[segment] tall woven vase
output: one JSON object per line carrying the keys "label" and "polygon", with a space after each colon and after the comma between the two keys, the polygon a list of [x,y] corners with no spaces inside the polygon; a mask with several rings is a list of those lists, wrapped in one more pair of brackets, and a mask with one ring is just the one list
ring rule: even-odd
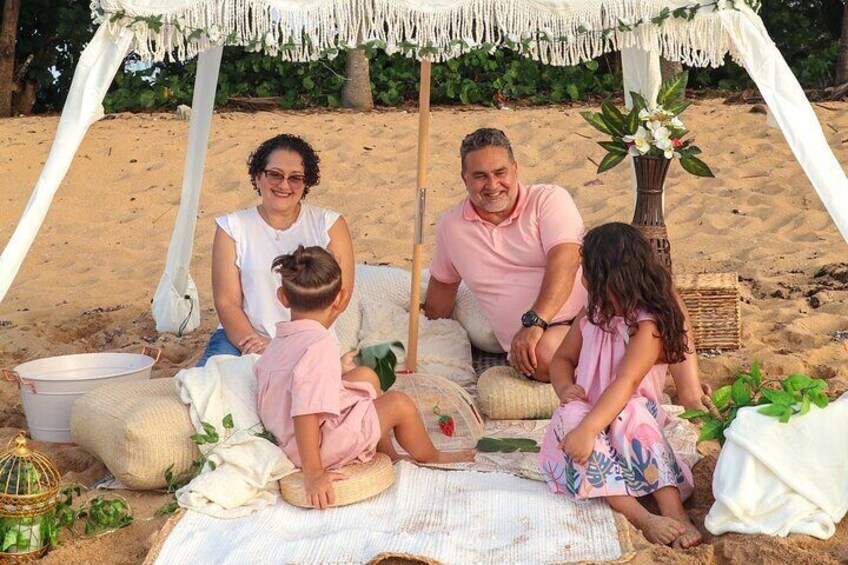
{"label": "tall woven vase", "polygon": [[636,201],[632,225],[638,229],[650,242],[659,260],[671,271],[672,267],[671,254],[671,249],[663,214],[663,186],[671,160],[662,157],[644,156],[638,156],[633,158],[635,168],[637,189]]}

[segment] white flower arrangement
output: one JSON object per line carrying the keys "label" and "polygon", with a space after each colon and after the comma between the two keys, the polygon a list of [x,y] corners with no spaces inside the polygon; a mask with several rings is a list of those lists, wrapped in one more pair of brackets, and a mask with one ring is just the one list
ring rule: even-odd
{"label": "white flower arrangement", "polygon": [[681,100],[688,78],[688,73],[684,72],[670,78],[661,85],[656,105],[649,105],[641,94],[630,92],[634,107],[625,115],[607,100],[601,105],[601,112],[581,112],[582,116],[596,129],[611,136],[611,141],[598,143],[609,152],[598,166],[598,173],[608,170],[622,161],[628,155],[635,157],[653,157],[669,159],[679,159],[683,168],[695,176],[714,177],[708,165],[697,157],[701,150],[683,137],[689,133],[678,115],[688,107],[689,103]]}

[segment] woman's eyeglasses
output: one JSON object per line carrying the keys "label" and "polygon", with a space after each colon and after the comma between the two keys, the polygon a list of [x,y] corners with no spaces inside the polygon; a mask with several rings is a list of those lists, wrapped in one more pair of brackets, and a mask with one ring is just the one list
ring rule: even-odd
{"label": "woman's eyeglasses", "polygon": [[298,174],[294,174],[287,177],[283,174],[274,170],[267,169],[262,171],[267,181],[274,186],[281,186],[286,179],[290,188],[294,189],[298,189],[305,186],[305,176]]}

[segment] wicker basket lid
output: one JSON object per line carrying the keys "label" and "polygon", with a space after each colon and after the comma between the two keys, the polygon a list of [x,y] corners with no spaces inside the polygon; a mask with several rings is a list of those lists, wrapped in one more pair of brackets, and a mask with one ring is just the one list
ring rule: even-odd
{"label": "wicker basket lid", "polygon": [[[365,500],[374,496],[389,488],[394,483],[394,470],[390,459],[387,455],[378,452],[373,459],[365,463],[359,463],[347,465],[332,471],[349,477],[333,483],[336,500],[334,506],[344,506]],[[293,505],[306,508],[313,507],[306,500],[302,471],[298,471],[285,477],[279,481],[280,491],[284,500]]]}
{"label": "wicker basket lid", "polygon": [[10,517],[39,515],[52,508],[60,487],[60,475],[54,464],[44,455],[28,447],[25,432],[21,433],[11,440],[9,449],[0,455],[0,516]]}

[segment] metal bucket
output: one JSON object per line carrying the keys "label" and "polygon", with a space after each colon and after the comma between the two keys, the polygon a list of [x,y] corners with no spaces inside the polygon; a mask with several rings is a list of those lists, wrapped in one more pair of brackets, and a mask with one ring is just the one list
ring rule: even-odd
{"label": "metal bucket", "polygon": [[70,427],[72,405],[76,399],[95,388],[109,383],[144,380],[150,378],[152,367],[161,357],[161,350],[144,346],[140,354],[116,352],[78,354],[52,357],[27,362],[10,369],[2,369],[4,378],[16,384],[21,391],[22,401],[31,437],[45,442],[72,443]]}

